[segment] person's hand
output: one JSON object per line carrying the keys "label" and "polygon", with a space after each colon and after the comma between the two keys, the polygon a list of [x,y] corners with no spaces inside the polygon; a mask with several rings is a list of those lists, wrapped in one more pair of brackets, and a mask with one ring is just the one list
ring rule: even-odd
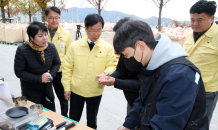
{"label": "person's hand", "polygon": [[106,76],[102,76],[101,79],[100,77],[98,83],[105,85],[110,86],[114,85],[115,81],[115,78]]}
{"label": "person's hand", "polygon": [[108,76],[110,74],[108,72],[104,72],[99,75],[96,75],[97,78],[101,78],[103,76]]}
{"label": "person's hand", "polygon": [[46,83],[49,82],[50,78],[50,75],[49,75],[45,73],[42,75],[42,83]]}
{"label": "person's hand", "polygon": [[69,91],[65,91],[64,94],[65,99],[68,101],[70,101],[71,92]]}
{"label": "person's hand", "polygon": [[121,126],[116,130],[131,130],[123,126]]}

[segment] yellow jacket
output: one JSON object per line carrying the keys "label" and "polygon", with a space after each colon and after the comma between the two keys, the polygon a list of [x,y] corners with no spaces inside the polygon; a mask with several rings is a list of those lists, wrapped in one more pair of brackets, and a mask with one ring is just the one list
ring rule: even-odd
{"label": "yellow jacket", "polygon": [[95,75],[98,75],[104,72],[109,72],[107,73],[111,74],[115,71],[117,63],[116,57],[115,56],[113,47],[108,43],[99,38],[98,41],[91,51],[90,51],[86,35],[86,37],[83,38],[72,43],[68,49],[63,65],[62,76],[62,83],[65,90],[66,91],[71,91],[81,96],[86,97],[93,97],[101,95],[103,93],[104,85],[99,84],[98,82],[98,78],[95,77]]}
{"label": "yellow jacket", "polygon": [[190,33],[186,36],[183,47],[189,55],[188,59],[198,67],[201,72],[202,77],[205,87],[206,92],[214,92],[218,91],[218,28],[216,24],[214,23],[213,23],[209,30],[206,32],[198,39],[196,43],[194,41],[193,32]]}
{"label": "yellow jacket", "polygon": [[[52,41],[51,39],[49,29],[48,32],[48,42],[50,42],[54,44],[55,45],[59,55],[61,61],[61,65],[59,71],[57,72],[61,72],[62,70],[62,65],[64,58],[65,54],[66,56],[66,52],[68,48],[68,47],[72,42],[72,38],[70,32],[60,26],[58,26],[58,29],[55,34],[53,38],[52,37]],[[64,47],[61,47],[61,45],[64,45]]]}

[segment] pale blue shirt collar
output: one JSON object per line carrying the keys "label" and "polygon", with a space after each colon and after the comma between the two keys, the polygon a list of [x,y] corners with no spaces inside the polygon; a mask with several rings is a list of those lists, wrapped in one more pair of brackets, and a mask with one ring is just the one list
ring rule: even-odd
{"label": "pale blue shirt collar", "polygon": [[92,41],[88,38],[88,43],[90,44],[92,42],[95,44],[98,42],[96,41],[94,42]]}

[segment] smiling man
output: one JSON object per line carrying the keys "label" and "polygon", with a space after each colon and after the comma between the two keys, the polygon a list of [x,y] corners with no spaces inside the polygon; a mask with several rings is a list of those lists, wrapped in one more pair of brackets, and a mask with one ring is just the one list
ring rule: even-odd
{"label": "smiling man", "polygon": [[64,58],[65,55],[69,45],[72,43],[71,33],[60,26],[59,27],[60,17],[61,12],[57,7],[51,6],[53,7],[50,7],[45,10],[45,15],[46,15],[45,19],[48,23],[47,30],[48,28],[48,42],[50,42],[54,44],[58,52],[59,56],[61,60],[61,64],[60,68],[58,72],[52,81],[55,92],[60,102],[61,110],[61,114],[64,116],[68,117],[68,101],[65,99],[64,94],[64,90],[63,86],[61,82],[62,74],[62,65]]}
{"label": "smiling man", "polygon": [[98,83],[98,78],[111,74],[115,71],[117,63],[113,47],[108,43],[104,41],[100,38],[104,24],[104,20],[100,15],[96,14],[90,14],[86,16],[84,23],[85,23],[85,29],[87,36],[81,39],[74,42],[70,45],[65,58],[63,66],[63,72],[62,83],[64,87],[65,91],[65,96],[66,100],[70,100],[70,118],[79,122],[80,120],[84,105],[84,102],[86,102],[87,114],[87,126],[92,127],[90,128],[97,129],[97,118],[98,110],[104,88],[104,85]]}
{"label": "smiling man", "polygon": [[207,116],[208,114],[209,122],[210,122],[215,107],[218,99],[218,29],[217,24],[213,22],[215,17],[214,15],[216,11],[216,6],[217,8],[216,2],[212,1],[199,1],[192,6],[190,10],[191,24],[192,30],[193,28],[193,32],[192,32],[186,36],[184,43],[184,47],[186,51],[189,55],[188,59],[198,67],[201,72],[203,81],[205,86],[206,94]]}

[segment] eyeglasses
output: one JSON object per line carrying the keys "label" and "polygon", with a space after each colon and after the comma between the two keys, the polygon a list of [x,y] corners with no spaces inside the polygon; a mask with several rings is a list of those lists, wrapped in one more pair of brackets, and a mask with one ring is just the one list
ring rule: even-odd
{"label": "eyeglasses", "polygon": [[59,17],[53,18],[51,17],[47,19],[52,20],[59,20],[61,18]]}
{"label": "eyeglasses", "polygon": [[87,31],[93,34],[95,33],[99,33],[98,34],[102,32],[102,30],[95,31],[91,30],[90,32],[89,30]]}

